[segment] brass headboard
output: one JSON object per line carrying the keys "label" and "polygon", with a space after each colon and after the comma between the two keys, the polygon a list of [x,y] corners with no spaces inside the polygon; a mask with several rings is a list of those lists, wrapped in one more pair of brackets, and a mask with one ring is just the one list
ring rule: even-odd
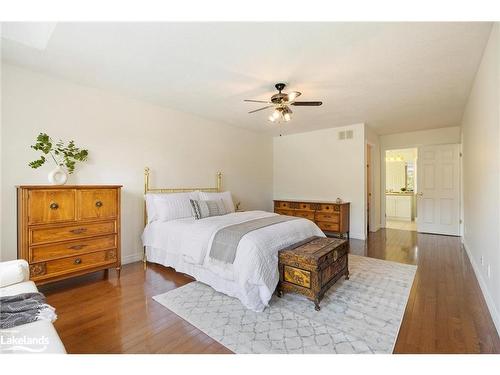
{"label": "brass headboard", "polygon": [[[194,191],[213,192],[220,192],[222,188],[222,172],[217,172],[216,177],[216,187],[206,187],[184,188],[151,188],[149,180],[150,175],[150,171],[149,167],[145,167],[144,172],[144,194],[151,193],[171,193],[190,192]],[[147,223],[147,216],[146,201],[144,197],[144,225],[148,224]],[[146,265],[146,250],[144,246],[144,250],[143,259],[144,265]]]}

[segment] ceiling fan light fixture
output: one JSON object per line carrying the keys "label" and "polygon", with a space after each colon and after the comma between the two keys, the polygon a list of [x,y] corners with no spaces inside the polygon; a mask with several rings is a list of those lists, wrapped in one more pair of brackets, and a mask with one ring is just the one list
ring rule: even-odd
{"label": "ceiling fan light fixture", "polygon": [[322,105],[322,101],[295,101],[297,97],[301,96],[301,92],[295,91],[288,93],[281,92],[287,86],[283,83],[279,83],[275,85],[278,93],[271,96],[270,101],[247,99],[243,100],[249,102],[265,103],[270,105],[248,112],[253,113],[274,107],[274,112],[267,118],[272,122],[279,122],[283,121],[288,122],[291,120],[292,111],[288,105],[299,106],[318,106]]}
{"label": "ceiling fan light fixture", "polygon": [[288,102],[293,102],[301,93],[294,91],[295,92],[290,92],[288,95]]}

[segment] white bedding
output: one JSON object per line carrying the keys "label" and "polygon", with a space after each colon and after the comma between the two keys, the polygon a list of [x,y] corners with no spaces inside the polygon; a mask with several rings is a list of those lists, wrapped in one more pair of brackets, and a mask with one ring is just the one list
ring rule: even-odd
{"label": "white bedding", "polygon": [[278,250],[312,236],[324,236],[323,232],[311,221],[306,219],[298,219],[264,227],[246,234],[239,243],[234,264],[227,264],[215,261],[207,257],[214,234],[223,227],[259,218],[271,216],[276,214],[262,211],[246,211],[205,218],[200,220],[189,218],[163,222],[153,222],[147,225],[143,234],[143,242],[147,249],[148,260],[175,268],[177,271],[185,273],[221,292],[237,298],[248,308],[257,311],[262,311],[267,305],[278,283]]}

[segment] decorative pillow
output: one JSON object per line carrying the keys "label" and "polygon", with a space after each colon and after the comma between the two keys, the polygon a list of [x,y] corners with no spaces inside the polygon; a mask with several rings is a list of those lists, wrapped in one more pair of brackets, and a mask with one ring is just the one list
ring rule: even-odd
{"label": "decorative pillow", "polygon": [[230,213],[235,212],[235,209],[230,190],[225,192],[217,193],[203,192],[199,192],[199,196],[201,200],[205,201],[212,200],[216,200],[220,199],[223,201],[226,211],[226,213]]}
{"label": "decorative pillow", "polygon": [[225,215],[226,213],[225,206],[222,200],[208,201],[196,200],[190,199],[193,217],[197,220],[208,217],[215,216]]}
{"label": "decorative pillow", "polygon": [[198,191],[195,192],[183,193],[161,194],[149,193],[145,195],[148,222],[159,221],[168,221],[183,218],[192,217],[192,212],[190,203],[190,199],[198,199]]}

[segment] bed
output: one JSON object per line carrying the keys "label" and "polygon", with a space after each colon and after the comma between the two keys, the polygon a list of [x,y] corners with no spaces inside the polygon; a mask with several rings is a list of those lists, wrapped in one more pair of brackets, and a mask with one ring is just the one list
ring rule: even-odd
{"label": "bed", "polygon": [[[223,262],[213,258],[210,251],[216,234],[225,228],[279,215],[263,211],[232,212],[222,215],[203,218],[198,220],[194,217],[172,218],[165,220],[150,217],[153,210],[150,205],[145,211],[145,227],[142,238],[145,249],[144,260],[173,268],[177,271],[187,274],[220,292],[239,299],[248,308],[255,311],[262,311],[268,304],[279,280],[278,269],[278,251],[283,248],[312,236],[324,236],[323,232],[310,220],[299,218],[270,225],[248,232],[238,242],[233,263]],[[149,188],[149,169],[145,170],[145,197],[151,198],[151,194],[203,192],[217,193],[222,191],[222,173],[217,173],[217,187],[209,188],[154,189]]]}

